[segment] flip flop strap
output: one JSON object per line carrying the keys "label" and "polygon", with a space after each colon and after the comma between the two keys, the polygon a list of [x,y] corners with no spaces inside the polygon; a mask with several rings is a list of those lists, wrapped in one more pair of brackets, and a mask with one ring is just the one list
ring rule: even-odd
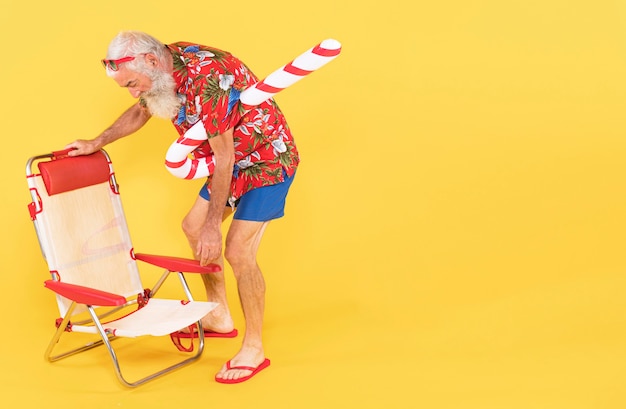
{"label": "flip flop strap", "polygon": [[257,368],[248,366],[231,366],[231,362],[229,359],[226,364],[227,370],[233,370],[231,369],[240,370],[246,370],[254,372]]}
{"label": "flip flop strap", "polygon": [[[193,338],[191,338],[189,347],[185,347],[182,343],[180,336],[179,337],[178,332],[170,333],[170,337],[173,343],[177,348],[179,350],[182,352],[192,352],[194,348]],[[191,334],[193,334],[194,326],[197,324],[193,324],[188,327]]]}

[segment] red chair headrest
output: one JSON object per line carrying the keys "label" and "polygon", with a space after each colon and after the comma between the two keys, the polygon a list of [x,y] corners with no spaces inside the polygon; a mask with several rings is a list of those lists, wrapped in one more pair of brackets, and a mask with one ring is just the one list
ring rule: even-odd
{"label": "red chair headrest", "polygon": [[45,162],[39,162],[38,167],[47,190],[49,196],[101,183],[109,180],[110,172],[109,163],[106,156],[101,150],[90,155],[85,156],[65,157]]}

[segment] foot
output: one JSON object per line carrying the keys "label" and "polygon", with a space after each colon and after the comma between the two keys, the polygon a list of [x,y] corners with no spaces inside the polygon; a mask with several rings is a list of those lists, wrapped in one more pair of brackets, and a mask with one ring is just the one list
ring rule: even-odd
{"label": "foot", "polygon": [[[234,330],[234,322],[230,316],[221,316],[215,315],[211,312],[201,319],[202,326],[205,332],[212,332],[225,334],[230,333]],[[182,329],[181,328],[180,332],[185,333],[189,333],[189,327],[186,327]],[[195,331],[195,325],[194,328]]]}
{"label": "foot", "polygon": [[208,319],[205,317],[201,320],[204,331],[210,331],[218,333],[231,333],[234,329],[234,325],[233,320],[229,318],[225,320],[221,320],[217,321],[212,319]]}
{"label": "foot", "polygon": [[[180,338],[198,338],[198,329],[196,323],[191,325],[171,334],[173,336]],[[238,331],[235,329],[229,332],[217,332],[203,328],[203,333],[205,338],[234,338],[238,336]]]}
{"label": "foot", "polygon": [[215,309],[211,311],[201,319],[202,325],[204,330],[220,333],[228,333],[234,330],[234,323],[232,319],[228,310],[222,305],[218,305]]}
{"label": "foot", "polygon": [[249,378],[258,371],[268,366],[270,361],[265,358],[262,350],[250,349],[244,350],[242,349],[237,355],[227,362],[215,376],[217,382],[226,383],[235,383],[247,380]]}

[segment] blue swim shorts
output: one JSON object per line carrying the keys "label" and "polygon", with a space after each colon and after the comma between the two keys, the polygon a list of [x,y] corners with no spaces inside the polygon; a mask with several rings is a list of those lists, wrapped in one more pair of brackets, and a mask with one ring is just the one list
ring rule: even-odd
{"label": "blue swim shorts", "polygon": [[[295,173],[290,177],[284,174],[284,181],[274,185],[260,187],[252,190],[246,193],[235,203],[236,208],[233,219],[240,220],[264,222],[283,217],[287,194],[295,176]],[[206,200],[210,200],[210,195],[207,188],[206,182],[201,189],[199,195]]]}

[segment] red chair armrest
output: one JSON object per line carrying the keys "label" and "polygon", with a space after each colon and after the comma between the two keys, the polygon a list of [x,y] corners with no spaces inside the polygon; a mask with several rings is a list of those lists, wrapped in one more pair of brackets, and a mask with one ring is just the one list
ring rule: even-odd
{"label": "red chair armrest", "polygon": [[47,280],[44,284],[46,288],[50,289],[60,295],[78,303],[89,305],[102,306],[117,306],[124,305],[126,301],[125,297],[115,294],[87,287],[51,280]]}
{"label": "red chair armrest", "polygon": [[192,273],[199,273],[204,274],[209,273],[213,273],[221,271],[221,267],[216,264],[210,264],[206,266],[201,266],[199,261],[190,259],[174,257],[145,254],[138,253],[134,255],[136,259],[156,266],[164,268],[170,271],[174,271]]}

